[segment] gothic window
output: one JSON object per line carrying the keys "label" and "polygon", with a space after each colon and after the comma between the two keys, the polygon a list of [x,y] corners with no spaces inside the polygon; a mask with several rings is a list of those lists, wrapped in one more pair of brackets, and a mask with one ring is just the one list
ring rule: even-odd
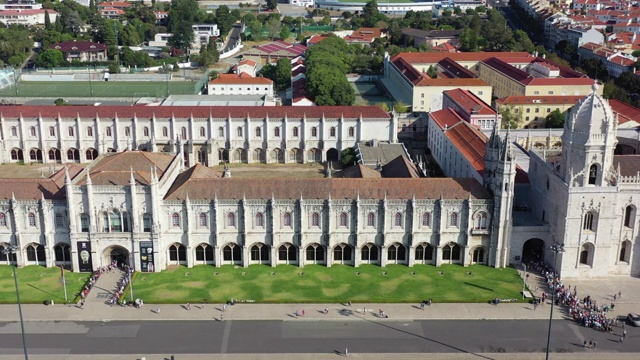
{"label": "gothic window", "polygon": [[36,217],[34,213],[29,213],[28,216],[28,221],[29,227],[35,227],[36,225]]}
{"label": "gothic window", "polygon": [[64,227],[64,219],[63,214],[59,213],[56,213],[55,216],[55,226],[58,228]]}
{"label": "gothic window", "polygon": [[31,137],[36,137],[36,128],[32,126],[31,128],[30,126],[30,133]]}
{"label": "gothic window", "polygon": [[48,129],[50,130],[50,135],[51,137],[55,137],[56,135],[56,130],[54,126],[52,126]]}
{"label": "gothic window", "polygon": [[458,225],[458,213],[456,212],[454,212],[450,214],[449,225],[451,227],[457,227]]}
{"label": "gothic window", "polygon": [[320,217],[318,213],[316,212],[314,212],[311,217],[311,226],[314,227],[319,227],[320,225]]}
{"label": "gothic window", "polygon": [[283,215],[283,226],[290,227],[292,226],[291,217],[291,213],[288,213],[288,212]]}
{"label": "gothic window", "polygon": [[630,257],[631,244],[629,240],[625,240],[621,245],[619,257],[619,261],[629,263]]}
{"label": "gothic window", "polygon": [[255,130],[255,134],[256,138],[261,138],[261,129],[260,127],[256,127]]}
{"label": "gothic window", "polygon": [[227,226],[230,227],[235,227],[236,225],[236,221],[235,214],[233,213],[229,213],[227,216]]}
{"label": "gothic window", "polygon": [[330,130],[330,137],[336,137],[336,129],[335,127],[331,127]]}
{"label": "gothic window", "polygon": [[180,215],[177,213],[173,213],[171,216],[171,223],[172,227],[179,227],[180,225]]}
{"label": "gothic window", "polygon": [[200,245],[196,247],[196,261],[208,262],[212,262],[213,260],[213,247],[207,244],[200,244]]}
{"label": "gothic window", "polygon": [[0,226],[5,227],[7,226],[6,215],[5,213],[0,213]]}
{"label": "gothic window", "polygon": [[350,245],[342,243],[337,245],[334,249],[334,260],[337,261],[351,261],[352,259],[352,253],[353,251]]}
{"label": "gothic window", "polygon": [[112,137],[112,131],[111,127],[106,127],[105,132],[106,132],[106,136],[108,137]]}
{"label": "gothic window", "polygon": [[110,214],[109,219],[110,217],[110,231],[113,232],[122,232],[122,223],[120,214],[116,212],[117,213],[114,213]]}
{"label": "gothic window", "polygon": [[317,137],[317,127],[312,127],[311,130],[311,137]]}
{"label": "gothic window", "polygon": [[299,135],[299,131],[298,127],[293,127],[292,130],[292,136],[294,137],[298,137]]}
{"label": "gothic window", "polygon": [[635,206],[631,205],[630,205],[625,208],[624,222],[624,226],[630,228],[634,228],[635,219],[636,215],[636,210]]}
{"label": "gothic window", "polygon": [[397,227],[402,227],[402,213],[399,212],[395,214],[394,219],[394,226]]}
{"label": "gothic window", "polygon": [[289,243],[285,243],[278,248],[278,260],[281,261],[296,261],[297,259],[297,250],[295,246]]}
{"label": "gothic window", "polygon": [[430,227],[431,214],[427,212],[426,211],[423,215],[422,220],[422,225],[426,227]]}
{"label": "gothic window", "polygon": [[89,137],[93,137],[93,128],[91,127],[87,127],[87,136]]}
{"label": "gothic window", "polygon": [[187,138],[187,131],[186,127],[182,127],[181,130],[181,136],[182,140],[186,140]]}
{"label": "gothic window", "polygon": [[592,265],[594,246],[590,243],[586,243],[582,245],[579,258],[579,263],[585,265]]}
{"label": "gothic window", "polygon": [[143,129],[143,136],[145,137],[149,137],[150,135],[149,131],[149,127],[146,127],[146,125]]}
{"label": "gothic window", "polygon": [[279,127],[275,127],[274,130],[274,137],[278,138],[279,136],[280,138],[280,129]]}
{"label": "gothic window", "polygon": [[433,248],[428,244],[424,243],[417,246],[415,252],[415,260],[418,261],[432,261],[433,259]]}
{"label": "gothic window", "polygon": [[361,250],[361,260],[371,262],[378,261],[378,248],[375,244],[369,243],[363,246]]}
{"label": "gothic window", "polygon": [[69,262],[71,261],[70,250],[70,246],[67,244],[63,244],[61,243],[54,246],[55,260],[57,262]]}
{"label": "gothic window", "polygon": [[151,221],[152,223],[151,215],[149,214],[144,214],[143,217],[143,232],[151,232]]}
{"label": "gothic window", "polygon": [[45,261],[45,254],[44,247],[43,245],[35,244],[29,244],[26,249],[27,255],[27,261],[34,262],[40,262]]}
{"label": "gothic window", "polygon": [[406,249],[402,244],[396,243],[391,245],[390,245],[387,250],[387,260],[389,260],[393,262],[401,261],[405,261],[406,257]]}
{"label": "gothic window", "polygon": [[583,229],[586,230],[595,231],[595,215],[594,213],[590,211],[585,214],[583,220]]}
{"label": "gothic window", "polygon": [[485,262],[485,249],[482,247],[477,247],[473,252],[473,257],[472,262],[475,263],[479,263],[481,264]]}
{"label": "gothic window", "polygon": [[316,243],[314,243],[309,245],[306,249],[306,260],[312,262],[324,261],[325,257],[324,247],[323,246]]}
{"label": "gothic window", "polygon": [[126,128],[125,126],[125,137],[130,137],[131,135],[131,127],[127,126]]}
{"label": "gothic window", "polygon": [[354,137],[355,135],[355,128],[353,127],[349,127],[348,132],[348,137]]}
{"label": "gothic window", "polygon": [[474,217],[474,229],[487,229],[488,225],[488,217],[486,212],[478,212]]}
{"label": "gothic window", "polygon": [[235,262],[242,261],[242,257],[241,248],[235,244],[229,244],[223,248],[223,259],[224,261],[228,261]]}
{"label": "gothic window", "polygon": [[598,171],[597,166],[598,165],[594,164],[592,166],[591,164],[589,171],[588,184],[593,185],[595,185]]}
{"label": "gothic window", "polygon": [[207,226],[207,214],[205,213],[200,213],[198,216],[199,226],[203,228],[206,228]]}
{"label": "gothic window", "polygon": [[250,248],[250,252],[251,260],[254,261],[269,261],[270,253],[269,248],[270,247],[262,243],[259,243],[254,245]]}
{"label": "gothic window", "polygon": [[339,226],[342,227],[347,227],[347,220],[348,218],[346,213],[345,212],[341,212],[339,216]]}
{"label": "gothic window", "polygon": [[90,220],[88,215],[86,214],[81,214],[80,218],[81,228],[81,232],[89,232]]}
{"label": "gothic window", "polygon": [[255,214],[255,226],[258,227],[264,227],[264,218],[263,213],[259,212]]}
{"label": "gothic window", "polygon": [[370,227],[374,227],[375,225],[375,215],[373,212],[369,212],[367,216],[367,226]]}
{"label": "gothic window", "polygon": [[237,127],[237,136],[241,138],[242,138],[243,134],[243,132],[242,127]]}
{"label": "gothic window", "polygon": [[13,137],[17,137],[17,127],[13,126],[12,128],[11,126],[11,134]]}
{"label": "gothic window", "polygon": [[219,127],[218,132],[218,136],[220,137],[224,137],[224,129],[223,127]]}
{"label": "gothic window", "polygon": [[454,243],[453,243],[445,245],[442,249],[442,260],[447,261],[459,261],[460,259],[461,247]]}
{"label": "gothic window", "polygon": [[205,137],[206,135],[206,131],[204,127],[200,127],[199,130],[200,137]]}
{"label": "gothic window", "polygon": [[162,129],[162,133],[163,137],[166,137],[164,138],[168,137],[168,129],[167,127],[163,127]]}
{"label": "gothic window", "polygon": [[180,244],[172,244],[169,248],[169,260],[175,262],[185,262],[186,260],[186,248],[184,245]]}

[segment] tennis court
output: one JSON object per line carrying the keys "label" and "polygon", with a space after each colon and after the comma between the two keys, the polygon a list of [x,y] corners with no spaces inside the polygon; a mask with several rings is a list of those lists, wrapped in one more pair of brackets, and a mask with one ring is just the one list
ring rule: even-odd
{"label": "tennis court", "polygon": [[165,97],[169,95],[191,95],[199,93],[195,90],[196,82],[180,81],[150,82],[151,81],[139,82],[87,81],[20,81],[17,86],[13,85],[0,91],[0,96],[7,97],[57,97],[55,98],[73,97]]}

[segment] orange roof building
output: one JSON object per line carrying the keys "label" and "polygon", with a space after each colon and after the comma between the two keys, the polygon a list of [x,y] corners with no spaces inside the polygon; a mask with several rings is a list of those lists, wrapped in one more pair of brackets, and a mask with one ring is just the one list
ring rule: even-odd
{"label": "orange roof building", "polygon": [[238,74],[221,74],[215,79],[210,81],[208,85],[208,95],[261,95],[270,97],[274,95],[273,81],[269,79],[261,77],[254,77],[245,72]]}

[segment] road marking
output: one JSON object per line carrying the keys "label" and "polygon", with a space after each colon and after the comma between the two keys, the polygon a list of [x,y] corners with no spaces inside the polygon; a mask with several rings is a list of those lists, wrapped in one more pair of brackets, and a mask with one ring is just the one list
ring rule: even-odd
{"label": "road marking", "polygon": [[227,351],[227,349],[230,333],[231,321],[226,321],[225,324],[223,334],[221,349],[220,353],[224,355]]}

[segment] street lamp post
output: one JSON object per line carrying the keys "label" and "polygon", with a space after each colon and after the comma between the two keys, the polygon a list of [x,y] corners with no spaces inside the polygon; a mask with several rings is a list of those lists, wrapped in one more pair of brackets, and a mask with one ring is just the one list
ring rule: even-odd
{"label": "street lamp post", "polygon": [[23,346],[25,360],[28,360],[28,356],[27,347],[25,336],[24,324],[21,306],[21,302],[19,293],[19,289],[17,277],[16,268],[17,264],[15,262],[16,258],[17,248],[15,245],[11,245],[3,250],[3,253],[9,257],[9,261],[13,256],[14,262],[12,266],[18,305],[20,323],[21,327],[21,331]]}
{"label": "street lamp post", "polygon": [[523,285],[522,294],[524,300],[525,298],[526,284],[527,268],[526,264],[523,264],[524,269],[523,278]]}
{"label": "street lamp post", "polygon": [[551,288],[552,294],[550,310],[550,317],[549,322],[547,342],[546,351],[546,360],[549,360],[550,341],[552,321],[553,317],[553,309],[555,301],[555,292],[556,294],[555,287],[556,277],[557,257],[558,253],[564,252],[564,244],[555,243],[549,248],[554,254],[554,259],[553,278]]}

